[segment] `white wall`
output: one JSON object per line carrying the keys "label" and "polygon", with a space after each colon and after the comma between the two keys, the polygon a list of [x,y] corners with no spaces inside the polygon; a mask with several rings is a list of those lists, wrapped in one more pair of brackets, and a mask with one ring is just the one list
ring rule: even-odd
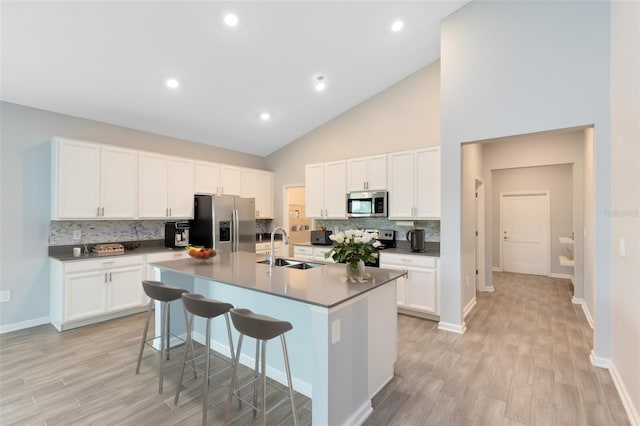
{"label": "white wall", "polygon": [[265,158],[269,168],[275,172],[274,190],[275,200],[275,214],[274,225],[282,222],[282,207],[283,185],[304,184],[304,165],[309,164],[411,149],[440,144],[440,75],[439,62],[434,62],[385,90]]}
{"label": "white wall", "polygon": [[605,213],[610,206],[610,142],[609,84],[610,23],[609,4],[605,2],[525,2],[494,1],[490,2],[472,2],[443,20],[441,35],[441,70],[442,203],[441,237],[442,321],[463,326],[461,307],[462,267],[466,262],[461,246],[462,184],[461,143],[544,131],[594,125],[595,132],[596,184],[595,195],[596,217],[597,289],[598,293],[596,311],[600,332],[596,333],[595,350],[598,356],[609,357],[611,346],[610,220]]}
{"label": "white wall", "polygon": [[4,327],[20,323],[25,326],[49,321],[49,282],[48,233],[50,205],[50,154],[49,139],[56,135],[170,154],[259,168],[266,168],[263,158],[162,136],[3,102],[0,105],[1,128],[0,135],[2,157],[0,173],[2,213],[0,247],[0,289],[12,291],[12,301],[1,305],[0,326]]}
{"label": "white wall", "polygon": [[[612,5],[612,57],[611,61],[612,127],[611,141],[614,161],[612,188],[613,198],[611,213],[612,219],[613,260],[612,282],[613,328],[612,357],[614,378],[620,377],[631,423],[640,424],[640,311],[640,188],[640,95],[640,3],[636,1],[614,1]],[[626,246],[626,255],[622,257],[617,248],[623,238]]]}
{"label": "white wall", "polygon": [[573,275],[573,268],[559,265],[559,255],[567,255],[566,249],[569,248],[573,254],[574,247],[559,242],[558,237],[570,237],[574,231],[573,224],[573,165],[557,165],[493,170],[491,179],[492,189],[491,200],[492,218],[492,255],[494,268],[502,268],[500,256],[500,247],[503,241],[500,232],[500,194],[508,192],[531,191],[548,191],[550,203],[549,265],[551,274]]}

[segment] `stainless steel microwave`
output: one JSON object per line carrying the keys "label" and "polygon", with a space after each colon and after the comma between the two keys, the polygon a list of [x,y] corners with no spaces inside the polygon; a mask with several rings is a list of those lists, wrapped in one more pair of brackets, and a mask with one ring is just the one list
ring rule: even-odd
{"label": "stainless steel microwave", "polygon": [[384,191],[360,191],[347,193],[346,201],[347,205],[346,205],[348,217],[387,217],[388,192]]}

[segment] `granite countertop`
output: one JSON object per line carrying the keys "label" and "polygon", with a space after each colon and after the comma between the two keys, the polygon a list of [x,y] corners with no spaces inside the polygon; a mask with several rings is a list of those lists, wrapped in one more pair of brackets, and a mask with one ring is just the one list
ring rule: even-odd
{"label": "granite countertop", "polygon": [[[440,242],[425,242],[425,252],[413,252],[410,248],[409,243],[402,241],[396,241],[397,247],[395,248],[387,248],[379,253],[393,253],[409,255],[427,256],[434,257],[440,257]],[[296,243],[293,245],[301,246],[324,247],[330,248],[334,245],[314,245],[309,242],[303,242],[301,243]]]}
{"label": "granite countertop", "polygon": [[193,259],[184,259],[150,264],[164,270],[172,271],[281,297],[327,308],[331,308],[385,284],[392,282],[402,276],[405,272],[378,268],[366,267],[366,272],[372,276],[366,283],[351,283],[346,278],[346,266],[342,264],[328,264],[305,270],[261,264],[255,262],[265,259],[263,255],[246,252],[236,252],[234,253],[223,253],[205,262]]}
{"label": "granite countertop", "polygon": [[[183,248],[168,248],[164,246],[164,240],[153,240],[151,241],[145,241],[141,242],[140,246],[133,249],[125,249],[124,253],[104,255],[99,255],[95,253],[91,253],[77,257],[73,257],[73,247],[82,247],[82,244],[71,245],[67,246],[49,246],[49,257],[61,261],[77,261],[97,259],[101,259],[107,257],[112,257],[153,254],[155,253],[176,252],[186,250]],[[96,244],[88,244],[89,248]]]}

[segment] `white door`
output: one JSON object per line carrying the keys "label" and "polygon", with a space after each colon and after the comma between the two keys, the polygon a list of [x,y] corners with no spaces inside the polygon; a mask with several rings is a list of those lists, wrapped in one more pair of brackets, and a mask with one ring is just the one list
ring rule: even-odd
{"label": "white door", "polygon": [[436,287],[436,271],[431,269],[408,269],[408,278],[406,282],[406,293],[407,307],[413,309],[429,313],[438,314]]}
{"label": "white door", "polygon": [[367,190],[387,190],[387,154],[377,156],[369,157],[367,167],[368,178],[367,183]]}
{"label": "white door", "polygon": [[503,271],[539,275],[548,275],[549,253],[549,200],[548,193],[538,193],[525,194],[501,194],[501,211],[502,267]]}
{"label": "white door", "polygon": [[266,171],[257,171],[256,176],[256,196],[255,194],[257,215],[258,218],[273,218],[273,173]]}

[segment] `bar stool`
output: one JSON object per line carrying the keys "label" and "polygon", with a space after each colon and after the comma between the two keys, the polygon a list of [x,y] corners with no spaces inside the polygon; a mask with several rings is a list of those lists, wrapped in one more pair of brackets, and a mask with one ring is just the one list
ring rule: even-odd
{"label": "bar stool", "polygon": [[[236,374],[241,353],[242,342],[245,335],[256,339],[256,350],[254,376],[252,380],[242,386],[244,387],[254,383],[253,404],[241,398],[239,394],[240,386],[235,393],[230,385],[225,414],[225,426],[229,423],[232,398],[235,397],[253,407],[253,414],[255,418],[257,409],[261,411],[261,425],[265,426],[266,414],[274,409],[289,397],[293,414],[294,424],[298,426],[288,355],[284,333],[292,329],[291,323],[255,313],[247,309],[235,309],[229,310],[235,329],[240,332],[234,367],[234,374]],[[266,406],[266,342],[280,335],[289,392],[289,396],[284,398],[275,404],[267,411]],[[262,393],[261,408],[257,406],[258,383],[262,381]],[[257,369],[260,361],[260,370]]]}
{"label": "bar stool", "polygon": [[[187,320],[187,340],[193,348],[192,332],[193,318],[195,316],[206,318],[206,328],[205,349],[206,365],[203,376],[203,425],[207,424],[207,401],[209,382],[212,377],[225,371],[234,366],[234,351],[228,312],[233,308],[233,305],[216,300],[207,298],[199,294],[184,293],[182,297],[183,306]],[[210,344],[211,334],[211,319],[221,315],[225,316],[230,352],[229,366],[219,370],[211,374],[210,368],[211,356]],[[187,348],[185,344],[183,365],[175,398],[175,405],[178,405],[179,397],[184,375],[185,365],[187,365]],[[233,372],[235,376],[236,388],[239,384],[238,377],[234,367]],[[196,359],[194,356],[193,363],[194,374],[197,370],[196,363]]]}
{"label": "bar stool", "polygon": [[[180,299],[183,293],[188,293],[187,290],[167,285],[161,282],[145,280],[142,283],[145,294],[151,299],[149,305],[146,321],[140,347],[136,370],[136,374],[139,374],[145,344],[157,350],[152,343],[158,336],[147,339],[149,324],[155,301],[161,302],[161,330],[159,355],[160,353],[159,393],[161,394],[163,390],[163,377],[165,354],[168,361],[170,358],[170,342],[171,336],[185,342],[181,337],[175,335],[170,332],[170,302]],[[194,359],[195,357],[193,346],[191,343],[191,348]]]}

